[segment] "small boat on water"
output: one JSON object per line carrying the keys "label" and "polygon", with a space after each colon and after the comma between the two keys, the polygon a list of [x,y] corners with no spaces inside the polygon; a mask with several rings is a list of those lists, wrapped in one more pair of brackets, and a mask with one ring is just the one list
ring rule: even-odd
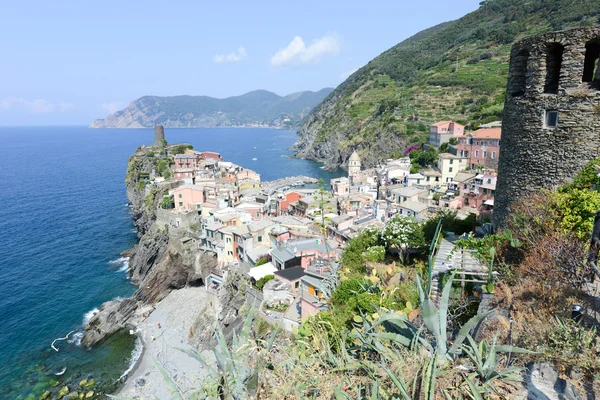
{"label": "small boat on water", "polygon": [[252,161],[256,161],[257,160],[256,156],[255,158],[252,158]]}
{"label": "small boat on water", "polygon": [[67,368],[65,367],[64,366],[61,370],[55,373],[55,376],[61,376],[65,373]]}

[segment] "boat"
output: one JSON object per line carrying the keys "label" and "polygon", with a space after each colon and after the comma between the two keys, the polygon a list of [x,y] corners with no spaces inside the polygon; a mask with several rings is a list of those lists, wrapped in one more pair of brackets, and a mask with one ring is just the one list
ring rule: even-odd
{"label": "boat", "polygon": [[256,161],[257,160],[256,156],[255,158],[252,158],[252,161]]}
{"label": "boat", "polygon": [[61,370],[55,373],[55,376],[61,376],[65,373],[67,368],[65,367],[64,366]]}

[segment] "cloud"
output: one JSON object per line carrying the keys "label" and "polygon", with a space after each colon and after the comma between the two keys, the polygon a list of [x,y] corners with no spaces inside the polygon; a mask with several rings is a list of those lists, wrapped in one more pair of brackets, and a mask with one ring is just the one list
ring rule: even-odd
{"label": "cloud", "polygon": [[321,38],[313,40],[308,47],[301,36],[295,36],[288,46],[279,50],[270,60],[270,65],[275,68],[293,65],[306,64],[313,64],[317,63],[325,56],[329,56],[338,55],[341,46],[339,39],[333,35],[327,35]]}
{"label": "cloud", "polygon": [[50,113],[55,111],[62,112],[68,111],[74,108],[73,104],[69,103],[64,103],[54,104],[49,102],[44,99],[27,100],[27,99],[16,97],[5,97],[0,100],[0,110],[24,110],[33,113]]}
{"label": "cloud", "polygon": [[118,101],[113,101],[115,102],[103,103],[101,106],[101,108],[108,112],[110,114],[112,114],[120,110],[125,106],[124,102]]}
{"label": "cloud", "polygon": [[64,112],[72,110],[74,107],[74,105],[70,103],[59,103],[58,106],[58,108],[60,112]]}
{"label": "cloud", "polygon": [[238,49],[228,54],[218,54],[213,57],[213,61],[216,63],[221,63],[240,62],[248,57],[247,53],[244,47],[239,47]]}
{"label": "cloud", "polygon": [[340,78],[341,80],[345,80],[351,75],[359,69],[357,68],[352,68],[351,70],[345,71],[340,74]]}

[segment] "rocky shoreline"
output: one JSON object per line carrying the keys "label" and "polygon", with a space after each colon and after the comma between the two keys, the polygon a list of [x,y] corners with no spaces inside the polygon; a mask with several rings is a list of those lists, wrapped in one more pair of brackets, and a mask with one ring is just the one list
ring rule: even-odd
{"label": "rocky shoreline", "polygon": [[[123,330],[137,336],[143,345],[143,350],[135,364],[120,380],[125,384],[121,389],[121,394],[162,398],[165,385],[154,359],[161,360],[167,347],[179,347],[206,348],[214,340],[213,334],[218,323],[229,333],[241,323],[246,303],[246,286],[249,282],[247,275],[229,270],[226,281],[219,293],[210,293],[202,286],[203,280],[217,264],[213,254],[183,246],[182,239],[187,233],[176,229],[169,231],[168,227],[157,220],[158,203],[169,187],[147,187],[139,182],[154,174],[156,159],[151,155],[158,150],[152,147],[141,146],[130,159],[126,178],[127,194],[134,224],[138,232],[139,242],[130,250],[122,254],[129,257],[129,278],[138,288],[131,297],[124,299],[114,299],[101,305],[98,312],[87,322],[81,344],[89,349],[96,346],[112,335]],[[168,365],[174,369],[168,372],[178,375],[195,376],[195,382],[205,375],[196,359],[190,364],[189,356],[174,349],[169,349]],[[175,368],[173,361],[182,365]],[[171,146],[167,146],[163,151],[168,152]],[[145,385],[153,380],[152,386]],[[161,335],[166,335],[164,340],[160,339]]]}

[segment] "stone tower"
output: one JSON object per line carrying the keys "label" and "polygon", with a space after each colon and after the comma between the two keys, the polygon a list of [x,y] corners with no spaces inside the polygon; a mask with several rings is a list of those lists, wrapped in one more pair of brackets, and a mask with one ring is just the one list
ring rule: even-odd
{"label": "stone tower", "polygon": [[348,174],[350,182],[351,184],[352,182],[352,178],[356,175],[360,173],[361,169],[361,160],[357,152],[355,150],[350,157],[349,159],[348,170]]}
{"label": "stone tower", "polygon": [[156,125],[154,129],[155,131],[155,139],[152,145],[154,147],[164,147],[166,142],[165,137],[164,131],[164,127],[161,125]]}
{"label": "stone tower", "polygon": [[494,226],[501,226],[510,212],[510,205],[521,197],[544,188],[553,188],[574,176],[591,160],[600,156],[600,72],[598,66],[600,51],[600,27],[589,27],[549,33],[530,37],[515,43],[512,49],[503,119],[502,136],[494,214]]}

